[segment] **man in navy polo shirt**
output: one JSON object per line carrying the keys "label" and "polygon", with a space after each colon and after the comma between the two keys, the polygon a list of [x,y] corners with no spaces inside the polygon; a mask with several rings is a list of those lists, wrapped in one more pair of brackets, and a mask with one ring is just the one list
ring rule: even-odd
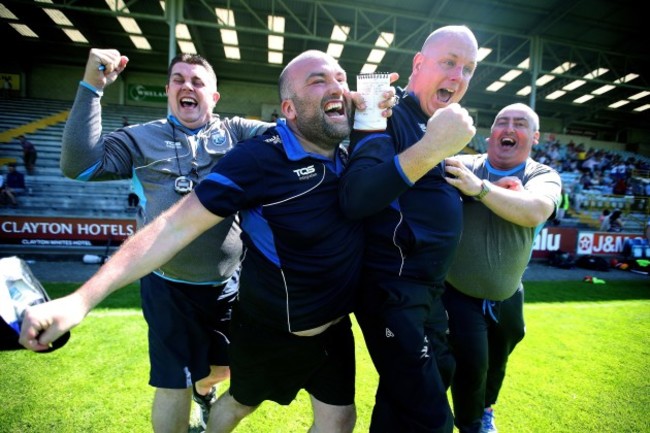
{"label": "man in navy polo shirt", "polygon": [[345,72],[333,58],[319,51],[307,51],[290,62],[280,76],[279,82],[283,120],[263,135],[242,142],[225,155],[194,191],[128,240],[94,277],[71,295],[28,310],[22,328],[20,343],[33,350],[43,350],[64,331],[78,324],[89,310],[112,292],[163,264],[199,235],[234,213],[239,211],[245,248],[240,284],[239,301],[233,311],[230,353],[232,387],[215,402],[208,425],[209,432],[229,432],[266,399],[289,405],[301,388],[310,392],[314,415],[312,431],[338,433],[352,432],[356,419],[354,400],[355,361],[353,336],[348,315],[352,310],[361,262],[363,242],[360,223],[344,217],[338,205],[338,183],[343,171],[346,152],[339,144],[351,131],[352,106]]}

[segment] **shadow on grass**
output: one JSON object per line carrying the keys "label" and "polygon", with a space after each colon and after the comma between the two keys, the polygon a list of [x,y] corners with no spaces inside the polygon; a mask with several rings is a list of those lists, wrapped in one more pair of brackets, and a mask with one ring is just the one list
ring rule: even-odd
{"label": "shadow on grass", "polygon": [[606,284],[595,284],[578,281],[548,281],[550,282],[533,281],[524,283],[525,293],[525,303],[572,302],[591,302],[625,300],[646,300],[650,299],[650,278],[646,281],[632,281],[616,280],[608,281],[603,278]]}

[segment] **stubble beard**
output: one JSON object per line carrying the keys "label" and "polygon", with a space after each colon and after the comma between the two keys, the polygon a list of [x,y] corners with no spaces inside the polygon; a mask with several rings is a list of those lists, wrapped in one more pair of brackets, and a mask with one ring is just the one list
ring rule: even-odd
{"label": "stubble beard", "polygon": [[319,147],[328,150],[337,148],[342,141],[350,135],[352,122],[349,116],[347,124],[332,124],[327,120],[327,116],[323,114],[309,118],[296,118],[296,124],[299,130],[304,137]]}

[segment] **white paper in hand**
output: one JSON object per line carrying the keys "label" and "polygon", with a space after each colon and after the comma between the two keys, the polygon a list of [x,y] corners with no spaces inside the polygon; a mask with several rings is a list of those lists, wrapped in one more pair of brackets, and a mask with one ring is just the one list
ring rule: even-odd
{"label": "white paper in hand", "polygon": [[387,125],[387,119],[381,116],[382,110],[378,105],[384,99],[383,94],[390,89],[390,74],[386,73],[372,73],[370,74],[361,74],[357,75],[357,92],[362,94],[366,105],[366,109],[362,111],[357,109],[355,112],[354,125],[354,130],[373,131],[381,131],[386,129]]}

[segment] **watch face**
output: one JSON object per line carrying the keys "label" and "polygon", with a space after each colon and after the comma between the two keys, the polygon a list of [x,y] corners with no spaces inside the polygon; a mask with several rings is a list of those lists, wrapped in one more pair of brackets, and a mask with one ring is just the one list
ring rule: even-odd
{"label": "watch face", "polygon": [[193,187],[194,187],[194,183],[191,179],[186,176],[179,176],[175,181],[174,185],[175,191],[179,194],[184,195],[192,191]]}

